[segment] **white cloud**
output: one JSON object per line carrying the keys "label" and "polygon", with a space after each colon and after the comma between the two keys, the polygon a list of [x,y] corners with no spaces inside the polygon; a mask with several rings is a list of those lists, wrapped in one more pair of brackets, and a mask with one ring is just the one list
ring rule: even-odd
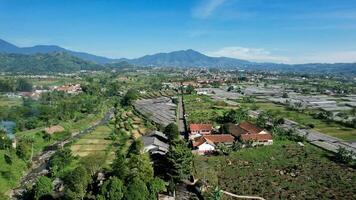
{"label": "white cloud", "polygon": [[356,50],[343,51],[325,52],[317,52],[313,53],[303,52],[299,54],[284,56],[286,55],[279,55],[272,53],[272,52],[262,48],[251,48],[235,46],[236,47],[225,47],[215,51],[210,52],[206,52],[207,55],[220,57],[219,56],[241,59],[258,62],[267,62],[282,63],[293,64],[316,63],[349,63],[356,62]]}
{"label": "white cloud", "polygon": [[225,47],[216,51],[206,53],[209,55],[214,56],[221,56],[235,58],[247,60],[251,61],[264,62],[282,62],[287,63],[291,60],[289,58],[284,56],[274,55],[269,51],[266,50],[262,48],[252,48],[240,47],[236,46],[238,47]]}
{"label": "white cloud", "polygon": [[213,12],[227,0],[203,0],[199,5],[192,10],[192,12],[193,16],[199,18],[203,19],[207,18],[212,15]]}

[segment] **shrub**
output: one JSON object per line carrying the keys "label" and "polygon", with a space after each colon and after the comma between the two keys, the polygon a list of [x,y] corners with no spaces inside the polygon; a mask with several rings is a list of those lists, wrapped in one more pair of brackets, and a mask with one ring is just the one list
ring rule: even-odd
{"label": "shrub", "polygon": [[356,156],[351,150],[347,150],[346,148],[339,146],[339,147],[336,154],[336,159],[341,162],[347,164],[351,163],[353,160],[353,156]]}

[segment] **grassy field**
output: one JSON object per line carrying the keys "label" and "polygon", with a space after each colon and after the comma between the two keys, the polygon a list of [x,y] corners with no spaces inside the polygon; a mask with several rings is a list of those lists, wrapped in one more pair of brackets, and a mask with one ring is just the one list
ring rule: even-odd
{"label": "grassy field", "polygon": [[82,157],[86,156],[90,154],[99,154],[104,156],[106,155],[106,151],[112,142],[108,138],[113,129],[107,125],[101,125],[103,126],[98,126],[94,131],[82,137],[73,144],[71,145],[71,149],[74,155],[78,155],[78,156]]}
{"label": "grassy field", "polygon": [[[16,186],[21,177],[23,172],[27,169],[27,165],[25,161],[22,160],[17,157],[14,151],[12,152],[8,152],[4,150],[0,150],[0,194],[3,194],[11,188]],[[12,163],[10,164],[5,161],[5,154],[6,154],[10,155]]]}
{"label": "grassy field", "polygon": [[118,113],[120,120],[117,128],[121,131],[122,136],[118,138],[114,141],[109,139],[109,135],[110,136],[114,129],[113,124],[99,126],[92,132],[84,136],[71,145],[71,149],[74,155],[84,157],[95,154],[106,158],[107,164],[111,162],[115,157],[115,151],[119,148],[126,148],[128,144],[125,143],[129,142],[128,137],[138,138],[140,137],[149,131],[141,118],[137,116],[132,112],[127,110],[121,109]]}
{"label": "grassy field", "polygon": [[[306,113],[302,113],[295,111],[287,110],[284,106],[272,103],[256,103],[257,106],[261,109],[266,110],[270,110],[273,112],[278,113],[278,117],[279,116],[290,119],[299,123],[303,125],[312,124],[314,124],[315,128],[314,129],[323,133],[326,134],[342,139],[349,141],[356,141],[356,129],[345,127],[341,125],[334,122],[332,122],[328,123],[318,119],[315,119],[310,115]],[[253,104],[242,103],[242,106],[251,107],[252,105]]]}
{"label": "grassy field", "polygon": [[215,122],[217,117],[221,116],[228,108],[224,108],[226,107],[220,105],[225,103],[223,102],[217,102],[213,100],[209,97],[204,95],[185,95],[184,98],[184,103],[186,112],[188,116],[188,122],[199,123],[213,123]]}
{"label": "grassy field", "polygon": [[0,96],[0,107],[7,107],[18,106],[22,104],[22,99],[20,98],[15,98],[17,97],[11,98],[3,96]]}
{"label": "grassy field", "polygon": [[[356,199],[356,169],[333,162],[328,154],[322,150],[308,144],[302,147],[296,143],[288,141],[276,141],[274,145],[270,146],[260,147],[253,149],[244,149],[238,152],[234,152],[228,156],[216,156],[212,157],[202,156],[196,156],[194,161],[195,173],[196,177],[201,179],[213,188],[217,186],[226,191],[241,195],[254,195],[263,197],[267,199]],[[223,195],[223,199],[231,199],[224,195]]]}

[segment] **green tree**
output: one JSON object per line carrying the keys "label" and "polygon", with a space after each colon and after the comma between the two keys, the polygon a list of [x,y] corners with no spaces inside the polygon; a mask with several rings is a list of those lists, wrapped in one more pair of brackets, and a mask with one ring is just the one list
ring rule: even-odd
{"label": "green tree", "polygon": [[139,155],[132,155],[128,161],[127,164],[127,166],[130,171],[126,178],[129,182],[130,181],[136,178],[142,180],[147,183],[151,181],[153,178],[154,174],[152,166],[148,154],[141,154]]}
{"label": "green tree", "polygon": [[356,107],[353,107],[350,111],[350,113],[352,116],[356,116]]}
{"label": "green tree", "polygon": [[257,125],[260,127],[265,128],[269,125],[267,124],[270,123],[271,118],[271,114],[268,112],[261,112],[258,116],[257,121]]}
{"label": "green tree", "polygon": [[89,175],[86,169],[82,166],[78,166],[78,167],[66,174],[64,178],[65,188],[65,195],[64,195],[66,199],[72,199],[74,200],[79,199],[83,199],[86,193],[86,189],[91,180]]}
{"label": "green tree", "polygon": [[4,130],[0,128],[0,149],[6,149],[10,147],[11,145],[11,141],[8,137],[5,131],[6,130]]}
{"label": "green tree", "polygon": [[151,89],[153,90],[157,90],[155,91],[160,90],[164,87],[163,86],[161,82],[156,82],[152,84],[151,85]]}
{"label": "green tree", "polygon": [[169,152],[167,153],[168,167],[168,174],[173,181],[177,182],[183,179],[185,179],[189,177],[192,171],[193,165],[193,155],[191,151],[183,141],[179,140],[175,140],[170,146],[169,148]]}
{"label": "green tree", "polygon": [[131,155],[139,155],[141,152],[143,145],[141,140],[139,139],[135,139],[131,144],[128,150],[128,152],[127,157],[131,157]]}
{"label": "green tree", "polygon": [[126,93],[122,99],[121,104],[124,106],[131,106],[133,102],[137,99],[139,95],[137,91],[138,90],[130,89],[126,92]]}
{"label": "green tree", "polygon": [[121,200],[123,197],[125,188],[123,182],[118,178],[114,176],[110,179],[104,182],[100,189],[100,193],[104,198],[106,200]]}
{"label": "green tree", "polygon": [[213,200],[221,200],[222,198],[222,193],[219,187],[217,187],[219,186],[215,187],[213,191],[211,192],[210,199]]}
{"label": "green tree", "polygon": [[16,153],[19,157],[20,158],[24,160],[28,160],[31,156],[31,144],[30,142],[32,141],[20,140],[17,145],[16,149]]}
{"label": "green tree", "polygon": [[149,192],[145,183],[141,179],[135,178],[130,183],[127,188],[127,190],[125,194],[125,199],[128,200],[146,200],[149,196]]}
{"label": "green tree", "polygon": [[32,190],[34,197],[35,200],[38,200],[42,198],[43,196],[51,194],[51,193],[53,189],[52,183],[51,179],[45,176],[40,176],[34,185]]}
{"label": "green tree", "polygon": [[228,155],[230,154],[232,149],[223,144],[218,144],[216,147],[217,153],[221,155]]}
{"label": "green tree", "polygon": [[16,89],[17,91],[28,92],[32,91],[33,87],[31,83],[28,80],[21,78],[17,80],[17,85]]}
{"label": "green tree", "polygon": [[113,174],[123,180],[126,178],[130,171],[127,165],[127,161],[125,155],[121,154],[122,153],[117,153],[116,157],[112,164]]}
{"label": "green tree", "polygon": [[85,169],[89,172],[90,176],[94,176],[101,168],[102,170],[103,164],[104,164],[106,160],[106,156],[101,154],[90,154],[90,155],[83,157],[80,161],[82,165]]}
{"label": "green tree", "polygon": [[163,132],[168,138],[169,142],[171,142],[176,139],[178,139],[179,135],[179,132],[178,127],[175,123],[171,123],[169,124],[165,127],[165,128]]}
{"label": "green tree", "polygon": [[235,109],[231,109],[230,111],[224,113],[224,115],[217,120],[221,123],[234,123],[236,124],[248,119],[248,115],[247,110],[241,108],[236,110]]}
{"label": "green tree", "polygon": [[189,84],[186,88],[186,93],[188,94],[192,94],[194,91],[194,87],[193,86]]}
{"label": "green tree", "polygon": [[347,150],[346,148],[339,146],[339,147],[336,154],[336,159],[343,163],[344,163],[348,164],[352,162],[353,158],[353,156],[356,156],[351,150]]}
{"label": "green tree", "polygon": [[222,84],[218,81],[213,81],[215,82],[211,83],[211,86],[214,88],[219,88],[221,85]]}
{"label": "green tree", "polygon": [[153,199],[151,200],[157,199],[157,194],[160,192],[164,191],[166,189],[166,185],[164,181],[162,179],[155,177],[148,185],[149,192],[150,196],[149,199]]}
{"label": "green tree", "polygon": [[49,165],[51,173],[53,176],[57,176],[64,168],[66,166],[71,162],[74,158],[70,149],[69,148],[65,148],[58,151],[50,158]]}

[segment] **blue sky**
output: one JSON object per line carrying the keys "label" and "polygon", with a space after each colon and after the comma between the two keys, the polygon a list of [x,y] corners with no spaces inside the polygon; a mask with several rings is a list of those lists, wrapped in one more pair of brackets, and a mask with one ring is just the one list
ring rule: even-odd
{"label": "blue sky", "polygon": [[318,62],[351,62],[356,61],[356,0],[202,0],[55,0],[0,0],[0,38],[21,46],[30,46],[38,44],[54,44],[78,51],[82,51],[115,58],[126,57],[131,58],[149,54],[185,49],[193,49],[214,56],[226,56],[256,61],[295,63]]}

